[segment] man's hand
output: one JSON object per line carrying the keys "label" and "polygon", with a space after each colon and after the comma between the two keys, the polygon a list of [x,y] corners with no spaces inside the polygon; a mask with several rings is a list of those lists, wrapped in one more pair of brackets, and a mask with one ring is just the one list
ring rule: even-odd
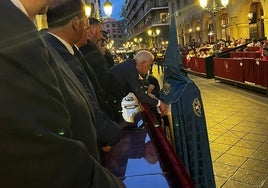
{"label": "man's hand", "polygon": [[168,105],[164,103],[164,102],[160,100],[160,104],[159,108],[161,112],[161,115],[167,115],[168,111]]}
{"label": "man's hand", "polygon": [[102,151],[107,153],[108,152],[112,149],[112,146],[103,146],[102,149]]}

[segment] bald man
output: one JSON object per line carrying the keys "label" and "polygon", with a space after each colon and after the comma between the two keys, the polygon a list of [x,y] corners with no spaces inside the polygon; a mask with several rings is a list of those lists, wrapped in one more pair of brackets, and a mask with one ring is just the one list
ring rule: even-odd
{"label": "bald man", "polygon": [[[119,85],[120,86],[117,86],[122,88],[124,93],[121,94],[126,96],[129,92],[133,92],[136,96],[140,102],[143,102],[148,104],[153,107],[157,106],[159,107],[162,114],[165,115],[167,112],[167,106],[165,103],[158,99],[151,97],[148,95],[141,89],[140,84],[140,79],[146,75],[150,69],[153,61],[154,57],[152,53],[146,50],[142,50],[137,53],[135,58],[114,66],[109,70],[109,74],[111,74],[117,81]],[[121,102],[121,101],[123,97],[121,99],[117,99]]]}

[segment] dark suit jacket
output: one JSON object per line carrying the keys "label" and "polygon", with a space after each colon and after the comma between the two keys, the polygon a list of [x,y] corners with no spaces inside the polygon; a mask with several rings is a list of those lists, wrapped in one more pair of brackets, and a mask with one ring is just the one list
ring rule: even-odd
{"label": "dark suit jacket", "polygon": [[106,49],[104,56],[105,59],[107,63],[107,67],[108,69],[115,65],[115,62],[111,53],[109,49]]}
{"label": "dark suit jacket", "polygon": [[114,66],[109,70],[109,74],[111,74],[117,81],[125,93],[133,92],[136,96],[140,102],[143,102],[148,104],[152,106],[156,106],[158,102],[158,100],[152,98],[146,94],[144,92],[140,87],[139,76],[138,72],[136,68],[136,64],[134,59],[132,59]]}
{"label": "dark suit jacket", "polygon": [[0,0],[0,21],[1,25],[0,36],[0,141],[0,175],[1,179],[0,183],[0,187],[80,187],[122,187],[121,182],[105,169],[98,164],[98,157],[97,141],[94,125],[94,114],[91,109],[92,104],[88,99],[84,89],[71,71],[57,55],[53,50],[48,48],[41,38],[33,23],[18,9],[12,4],[10,0]]}
{"label": "dark suit jacket", "polygon": [[46,41],[51,44],[52,47],[56,50],[80,81],[86,90],[89,96],[92,100],[94,105],[93,106],[96,118],[95,125],[97,131],[97,135],[100,146],[108,145],[112,146],[119,142],[121,136],[120,134],[120,130],[118,129],[118,125],[110,119],[109,118],[105,113],[100,110],[97,97],[96,96],[94,89],[90,81],[87,77],[82,65],[78,58],[74,55],[71,54],[61,41],[60,41],[54,36],[48,33],[46,33],[43,35]]}
{"label": "dark suit jacket", "polygon": [[[91,67],[95,73],[100,84],[103,90],[103,94],[104,98],[100,100],[102,101],[100,103],[101,105],[101,109],[105,111],[114,121],[119,122],[121,118],[118,114],[120,104],[123,97],[121,88],[118,84],[116,80],[109,74],[108,73],[107,63],[104,57],[101,52],[97,47],[97,46],[90,41],[88,41],[86,45],[82,46],[80,49],[82,52],[86,60],[87,64],[83,64],[83,65],[87,72],[86,72],[89,78],[90,78],[91,72],[87,70],[89,69],[87,68]],[[99,86],[94,85],[94,89],[95,88]]]}
{"label": "dark suit jacket", "polygon": [[86,45],[80,47],[81,52],[82,52],[85,58],[96,74],[101,84],[102,84],[103,76],[107,73],[108,69],[108,65],[103,55],[96,45],[92,43],[92,42],[88,40]]}
{"label": "dark suit jacket", "polygon": [[104,99],[106,94],[99,81],[97,77],[97,76],[92,68],[88,63],[83,54],[80,50],[75,47],[74,50],[76,51],[76,55],[81,63],[85,71],[86,75],[91,82],[93,86],[98,99],[98,101],[100,105],[101,108],[104,103],[105,105],[105,103]]}

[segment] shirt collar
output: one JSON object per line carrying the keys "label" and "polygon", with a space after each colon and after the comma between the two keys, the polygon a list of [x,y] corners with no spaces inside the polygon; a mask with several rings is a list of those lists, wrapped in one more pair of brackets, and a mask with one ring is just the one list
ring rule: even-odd
{"label": "shirt collar", "polygon": [[52,35],[62,42],[62,44],[66,47],[70,54],[74,55],[74,51],[72,46],[63,39],[56,35],[50,32],[47,32]]}
{"label": "shirt collar", "polygon": [[18,8],[28,17],[29,16],[25,8],[21,2],[19,1],[21,0],[11,0],[12,3]]}

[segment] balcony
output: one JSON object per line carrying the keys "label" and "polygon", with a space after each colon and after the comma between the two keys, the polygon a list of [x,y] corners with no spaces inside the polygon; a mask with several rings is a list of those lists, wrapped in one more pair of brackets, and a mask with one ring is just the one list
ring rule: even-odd
{"label": "balcony", "polygon": [[147,13],[147,15],[150,11],[155,10],[168,9],[168,3],[165,1],[156,2],[152,1],[148,1],[146,2],[143,0],[144,1],[139,1],[136,5],[133,3],[134,6],[130,6],[126,16],[129,21],[128,23],[135,17],[139,18],[138,19],[142,17]]}
{"label": "balcony", "polygon": [[168,14],[168,9],[166,9],[165,12],[157,10],[153,12],[149,12],[139,19],[131,20],[133,21],[128,24],[129,25],[128,29],[129,29],[130,36],[135,36],[151,27],[159,27],[169,25],[169,21],[166,15]]}

